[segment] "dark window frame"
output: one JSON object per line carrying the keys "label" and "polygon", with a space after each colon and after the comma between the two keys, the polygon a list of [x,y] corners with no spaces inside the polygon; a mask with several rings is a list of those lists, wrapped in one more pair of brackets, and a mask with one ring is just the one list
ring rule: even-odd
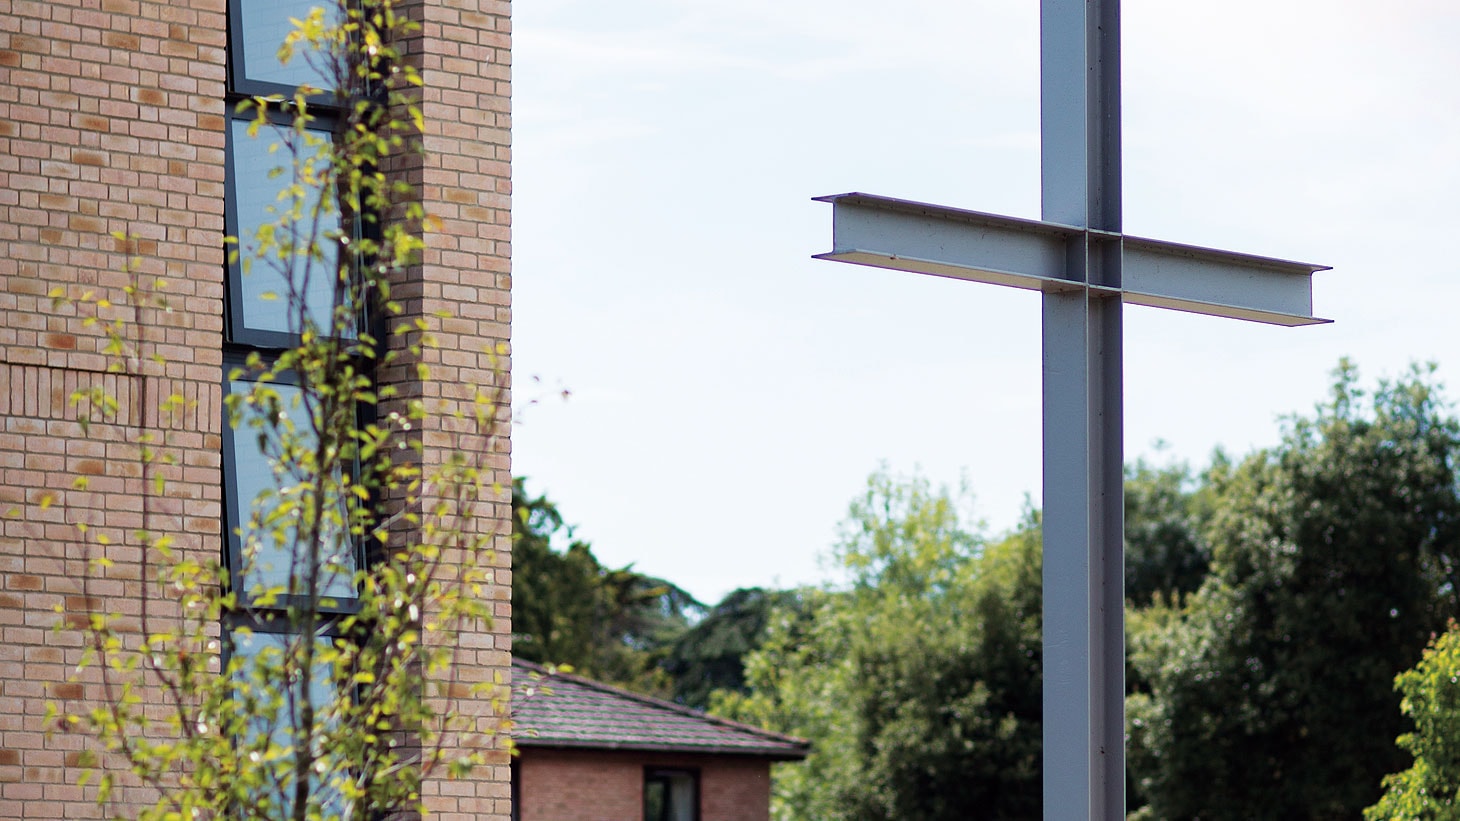
{"label": "dark window frame", "polygon": [[697,767],[676,767],[656,765],[646,765],[644,769],[641,796],[642,809],[644,821],[674,821],[670,812],[672,808],[667,802],[658,818],[649,816],[648,796],[651,783],[664,783],[666,797],[672,794],[670,788],[671,778],[688,776],[693,787],[691,821],[702,821],[702,789],[701,770]]}
{"label": "dark window frame", "polygon": [[[236,238],[237,244],[226,248],[225,273],[225,339],[231,344],[251,349],[282,350],[293,346],[300,337],[297,332],[248,327],[245,320],[247,301],[244,294],[244,278],[243,263],[247,248],[253,238],[244,234],[235,205],[238,193],[235,172],[234,124],[254,120],[258,114],[252,110],[239,111],[236,102],[252,99],[244,95],[240,100],[230,100],[230,110],[226,117],[225,148],[225,235]],[[315,121],[308,130],[337,135],[340,124],[340,111],[334,108],[311,109],[309,114]],[[351,218],[337,202],[338,229],[356,241],[361,237],[367,221]],[[278,106],[270,106],[264,115],[271,123],[288,126],[289,113]],[[354,333],[367,326],[365,317],[356,316],[354,320]],[[314,275],[332,276],[332,272],[322,267]],[[316,329],[323,333],[333,334],[331,327]]]}
{"label": "dark window frame", "polygon": [[[225,203],[231,206],[236,196],[234,175],[233,122],[255,118],[258,112],[246,104],[265,104],[267,119],[288,126],[296,87],[282,83],[249,79],[247,75],[245,49],[240,46],[245,40],[243,5],[249,0],[227,0],[227,24],[225,162]],[[225,235],[237,238],[240,244],[226,249],[227,256],[239,258],[225,263],[225,346],[241,346],[248,349],[282,350],[294,346],[298,333],[246,328],[243,318],[244,305],[241,262],[245,238],[239,235],[238,216],[231,207],[225,207]],[[323,89],[320,93],[304,98],[312,123],[311,130],[333,132],[337,140],[355,98],[348,99],[336,89]],[[380,238],[380,220],[350,213],[337,198],[336,205],[341,232],[353,241]],[[369,332],[377,341],[384,339],[382,323],[373,306],[366,306],[355,319],[351,335]],[[382,89],[366,88],[361,93],[378,104],[384,104],[384,99],[376,99]],[[311,0],[310,5],[330,5],[341,2],[353,4],[353,0]],[[332,334],[332,329],[319,329]],[[356,259],[357,266],[365,263]]]}
{"label": "dark window frame", "polygon": [[[289,608],[311,606],[306,596],[282,595],[269,607],[258,607],[251,601],[247,590],[233,587],[235,575],[243,572],[243,531],[254,500],[241,499],[236,460],[237,432],[232,424],[224,423],[222,434],[222,473],[226,540],[224,560],[226,570],[225,581],[237,595],[236,608],[239,613],[286,612]],[[225,349],[223,360],[224,368],[222,389],[224,398],[229,395],[234,381],[257,381],[257,375],[246,371],[246,352]],[[370,559],[376,552],[367,533],[353,538],[346,534],[352,543],[351,550],[356,572],[366,568]],[[318,610],[322,616],[359,612],[360,604],[358,596],[352,598],[324,596],[331,604],[321,604]],[[284,385],[299,385],[297,377],[289,373],[279,374],[275,382]],[[371,420],[356,406],[357,423],[361,428]],[[245,370],[237,380],[232,378],[234,370]],[[358,476],[359,469],[357,464],[354,470]]]}
{"label": "dark window frame", "polygon": [[[266,106],[266,119],[288,128],[295,88],[278,83],[248,80],[245,75],[243,5],[248,0],[227,0],[228,56],[227,112],[225,120],[225,228],[227,235],[238,237],[240,215],[236,213],[233,131],[235,122],[257,118],[257,110],[240,106],[249,101]],[[230,394],[233,370],[244,367],[249,355],[259,354],[266,363],[299,342],[298,332],[246,328],[245,324],[241,258],[225,259],[224,353],[223,396]],[[253,500],[240,500],[236,459],[236,432],[231,424],[223,425],[222,454],[225,533],[224,561],[230,577],[243,568],[241,527],[246,523]],[[344,102],[333,90],[307,98],[312,130],[337,136],[345,115]],[[356,570],[367,569],[381,549],[368,534],[351,539]],[[353,218],[337,203],[340,228],[354,238],[378,233],[377,221]],[[381,340],[380,321],[369,309],[355,318],[351,336],[368,330],[376,340]],[[322,617],[359,611],[359,597],[334,601],[332,606],[318,608]],[[282,596],[268,609],[281,615],[292,607],[311,606],[304,596]],[[362,404],[356,408],[357,425],[363,427],[376,420],[376,408]],[[237,605],[240,611],[262,611],[249,602],[246,591],[240,590]],[[374,359],[355,349],[356,364],[366,370]],[[281,384],[300,384],[285,373],[277,378]],[[242,256],[242,247],[228,248],[228,257]]]}
{"label": "dark window frame", "polygon": [[[292,629],[284,612],[271,610],[251,613],[236,612],[225,615],[222,639],[220,643],[220,653],[222,669],[228,671],[232,659],[236,652],[235,635],[240,628],[246,628],[256,635],[285,636],[303,638],[301,633]],[[311,640],[327,639],[332,641],[340,638],[345,634],[340,630],[341,614],[321,614],[321,619]],[[232,742],[236,744],[240,741],[236,738]]]}
{"label": "dark window frame", "polygon": [[[227,0],[227,30],[229,47],[227,58],[228,90],[230,95],[246,97],[278,97],[284,99],[293,99],[298,87],[284,83],[249,78],[245,49],[233,47],[246,41],[247,33],[244,29],[243,5],[248,0]],[[335,97],[335,88],[322,88],[320,94],[308,96],[307,102],[311,105],[331,103]],[[321,5],[329,5],[334,0],[318,0]],[[296,55],[294,60],[303,60],[302,56]]]}
{"label": "dark window frame", "polygon": [[[235,165],[234,131],[238,122],[257,118],[262,104],[265,118],[282,127],[291,127],[296,87],[281,83],[248,79],[242,9],[246,0],[228,0],[225,108],[225,235],[239,237],[241,216],[237,208],[237,175],[250,172]],[[327,604],[301,595],[283,595],[266,607],[257,606],[245,589],[237,589],[233,607],[222,614],[220,654],[225,671],[235,654],[236,632],[244,627],[258,635],[270,634],[312,641],[344,638],[340,626],[361,610],[358,587],[354,597],[326,596]],[[284,331],[246,327],[244,320],[244,292],[241,259],[249,239],[240,237],[240,245],[225,247],[222,392],[225,397],[231,393],[234,370],[245,369],[238,381],[255,381],[259,375],[245,368],[250,356],[258,354],[266,365],[299,342],[299,327]],[[233,585],[243,570],[243,531],[254,499],[240,499],[237,447],[250,428],[235,430],[226,418],[221,439],[223,508],[225,535],[221,559],[225,565],[224,584]],[[346,120],[348,100],[331,88],[304,99],[311,119],[308,128],[337,140]],[[354,327],[347,332],[349,350],[362,370],[368,372],[373,362],[357,337],[369,331],[375,340],[384,340],[379,328],[383,323],[371,305],[354,318]],[[378,236],[378,221],[350,214],[337,196],[335,206],[342,234],[353,239]],[[348,535],[355,571],[367,570],[379,558],[382,547],[370,534]],[[316,619],[313,637],[304,637],[295,615],[312,606]],[[363,402],[355,407],[357,424],[362,428],[376,420],[377,408]],[[298,378],[288,373],[275,375],[280,384],[299,385]],[[369,629],[367,625],[356,623],[350,634]],[[333,327],[319,330],[334,336]],[[335,274],[320,268],[319,275]]]}

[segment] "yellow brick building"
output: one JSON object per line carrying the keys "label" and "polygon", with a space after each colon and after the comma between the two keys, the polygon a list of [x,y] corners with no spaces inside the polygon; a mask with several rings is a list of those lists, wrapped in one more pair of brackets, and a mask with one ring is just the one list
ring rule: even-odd
{"label": "yellow brick building", "polygon": [[[233,184],[255,170],[228,147],[234,99],[253,90],[240,58],[240,39],[260,37],[249,22],[302,5],[295,0],[0,0],[0,511],[12,514],[0,521],[0,819],[101,818],[89,788],[77,787],[84,736],[46,733],[46,703],[61,700],[76,708],[99,697],[95,680],[69,681],[82,652],[84,631],[70,627],[101,606],[134,618],[148,589],[133,532],[144,525],[200,556],[221,556],[228,542],[223,399],[228,361],[254,347],[230,281],[224,246]],[[434,224],[421,261],[394,283],[394,297],[432,326],[442,346],[425,354],[431,375],[423,380],[409,361],[375,377],[441,412],[471,400],[463,384],[498,386],[505,401],[509,361],[483,353],[506,344],[510,325],[510,3],[505,0],[411,0],[404,5],[421,26],[404,50],[423,75],[424,155],[403,171]],[[162,363],[143,363],[136,377],[106,372],[105,339],[76,307],[52,305],[51,290],[92,291],[120,305],[132,257],[140,274],[166,278],[171,309],[144,317],[145,342]],[[485,681],[510,669],[510,505],[506,495],[490,500],[498,571],[488,591],[498,616],[490,631],[463,637],[463,678]],[[469,780],[428,782],[422,790],[435,819],[508,819],[511,777],[504,752]],[[144,509],[136,436],[143,429],[163,435],[177,462],[166,469],[167,492]],[[117,567],[83,591],[87,551],[73,524],[79,521],[112,536]],[[70,396],[98,384],[118,399],[118,414],[84,433]],[[496,479],[510,492],[510,419],[504,402],[492,438],[490,464]],[[422,433],[428,465],[456,445],[439,412]],[[160,414],[157,399],[176,393],[189,403],[183,414]],[[488,705],[467,705],[486,728],[492,719]],[[122,801],[149,801],[144,790],[134,789]],[[85,492],[71,487],[78,475],[91,477]],[[170,602],[151,599],[148,606],[165,613]]]}

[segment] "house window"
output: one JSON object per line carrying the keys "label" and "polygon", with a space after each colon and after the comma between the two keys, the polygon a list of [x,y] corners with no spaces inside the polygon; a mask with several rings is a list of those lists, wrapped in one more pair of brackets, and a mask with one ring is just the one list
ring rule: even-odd
{"label": "house window", "polygon": [[647,768],[645,772],[644,785],[644,821],[699,821],[699,776],[697,771],[684,769]]}
{"label": "house window", "polygon": [[[239,243],[230,250],[226,271],[225,346],[226,394],[237,401],[252,394],[257,374],[232,375],[254,356],[267,366],[282,351],[297,345],[304,335],[354,337],[358,324],[341,276],[342,217],[326,180],[341,103],[332,93],[309,97],[307,127],[294,128],[297,111],[285,105],[302,83],[326,90],[333,88],[328,54],[297,50],[289,64],[279,64],[278,49],[294,25],[289,20],[308,18],[315,7],[326,9],[329,22],[338,16],[337,0],[229,0],[229,64],[225,228]],[[305,604],[299,582],[306,560],[294,530],[279,526],[274,513],[309,493],[322,493],[332,482],[305,474],[318,468],[296,457],[316,443],[317,412],[288,374],[275,374],[270,401],[241,401],[235,424],[224,424],[223,459],[227,548],[223,559],[242,609],[273,609],[265,617],[282,619],[287,608]],[[331,520],[308,551],[319,551],[323,571],[317,578],[318,610],[349,611],[355,598],[354,574],[362,565],[360,548],[347,534],[345,510],[322,510],[321,520]],[[273,240],[267,252],[258,253],[266,238]]]}
{"label": "house window", "polygon": [[[243,684],[260,662],[269,670],[279,669],[284,655],[297,652],[296,639],[276,621],[265,619],[237,626],[227,634],[229,658],[239,658],[242,663],[235,668],[235,682],[245,700],[260,697],[261,691]],[[297,705],[288,704],[283,710],[249,709],[255,705],[244,704],[249,723],[236,741],[246,752],[252,748],[262,757],[270,743],[278,749],[291,745]],[[315,763],[310,776],[309,791],[320,798],[320,809],[341,818],[349,817],[349,803],[334,785],[335,778],[348,777],[349,763],[325,752]],[[255,808],[288,806],[293,775],[276,775],[257,787],[259,792],[252,797]],[[309,690],[310,702],[316,706],[329,704],[336,695],[331,664],[317,661],[313,666]],[[335,640],[330,630],[314,639],[316,659],[323,656]]]}

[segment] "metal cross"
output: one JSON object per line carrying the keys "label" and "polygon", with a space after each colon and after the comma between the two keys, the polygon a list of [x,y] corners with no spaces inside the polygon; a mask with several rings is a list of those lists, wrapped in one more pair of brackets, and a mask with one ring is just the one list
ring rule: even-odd
{"label": "metal cross", "polygon": [[1311,315],[1311,275],[1327,267],[1125,236],[1121,224],[1119,0],[1041,0],[1041,137],[1042,221],[1032,221],[856,193],[817,198],[834,205],[834,250],[820,258],[1042,291],[1043,399],[1043,766],[1045,819],[1124,819],[1123,484],[1121,310],[1124,302],[1289,326],[1327,322]]}

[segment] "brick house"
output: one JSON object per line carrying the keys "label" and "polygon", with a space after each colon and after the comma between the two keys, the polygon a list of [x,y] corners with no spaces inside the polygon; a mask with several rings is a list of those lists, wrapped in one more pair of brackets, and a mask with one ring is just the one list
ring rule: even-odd
{"label": "brick house", "polygon": [[809,752],[809,742],[719,718],[666,701],[630,692],[582,677],[560,673],[545,677],[543,667],[514,659],[513,723],[519,755],[513,766],[514,819],[525,821],[765,821],[769,818],[771,763],[803,760]]}
{"label": "brick house", "polygon": [[[101,606],[134,616],[144,595],[155,612],[166,612],[170,603],[143,582],[135,531],[143,525],[203,560],[226,560],[240,477],[231,475],[222,405],[229,362],[271,344],[225,258],[224,234],[239,221],[236,183],[260,171],[236,145],[238,99],[292,82],[265,69],[278,38],[277,17],[305,16],[312,0],[0,0],[0,514],[0,648],[0,819],[99,818],[94,787],[77,786],[84,737],[46,732],[46,702],[94,703],[100,689],[94,680],[68,681],[84,649],[80,631],[51,628]],[[434,223],[421,259],[393,285],[394,296],[433,328],[443,345],[422,355],[431,372],[423,379],[409,361],[374,378],[437,409],[421,433],[427,467],[445,456],[448,412],[471,403],[454,386],[481,383],[506,389],[509,362],[474,353],[507,344],[510,324],[510,0],[406,0],[407,12],[422,25],[404,50],[421,72],[426,154],[402,170]],[[152,320],[150,345],[162,357],[135,376],[107,372],[104,336],[75,309],[52,308],[51,289],[90,290],[120,305],[130,257],[143,275],[168,279],[171,311]],[[510,654],[510,504],[504,493],[478,522],[495,539],[497,573],[486,591],[498,616],[489,629],[462,638],[461,675],[484,682],[508,673]],[[504,750],[466,781],[428,780],[421,789],[433,817],[442,821],[505,820],[510,816],[510,771]],[[158,431],[177,460],[150,521],[142,522],[136,432]],[[79,520],[112,539],[114,567],[82,597],[86,549],[73,525]],[[70,395],[100,384],[119,400],[118,413],[84,435]],[[489,463],[499,486],[510,488],[510,418],[503,407]],[[159,413],[155,397],[184,396],[188,409],[175,416]],[[140,788],[123,788],[118,812],[149,800]],[[464,709],[484,726],[491,718],[487,704]],[[71,485],[79,474],[92,479],[84,493]],[[163,699],[155,686],[142,694],[148,702]]]}

